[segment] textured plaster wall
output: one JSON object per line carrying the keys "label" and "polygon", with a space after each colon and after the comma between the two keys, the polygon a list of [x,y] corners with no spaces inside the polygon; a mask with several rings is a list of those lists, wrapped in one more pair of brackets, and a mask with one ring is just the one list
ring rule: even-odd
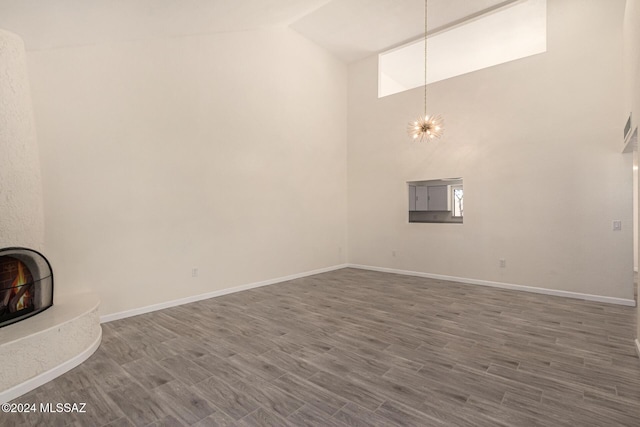
{"label": "textured plaster wall", "polygon": [[26,63],[24,44],[18,36],[0,29],[0,247],[21,246],[42,250],[44,238],[44,227],[41,173]]}

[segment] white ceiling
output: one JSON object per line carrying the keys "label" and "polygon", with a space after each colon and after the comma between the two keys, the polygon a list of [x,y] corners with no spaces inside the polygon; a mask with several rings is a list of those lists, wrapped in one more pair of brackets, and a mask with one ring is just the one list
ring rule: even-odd
{"label": "white ceiling", "polygon": [[[289,26],[330,51],[348,63],[419,37],[424,31],[424,0],[0,0],[0,28],[15,32],[22,37],[28,50],[34,50],[161,37],[183,36]],[[436,28],[504,2],[504,0],[429,0],[429,28]]]}

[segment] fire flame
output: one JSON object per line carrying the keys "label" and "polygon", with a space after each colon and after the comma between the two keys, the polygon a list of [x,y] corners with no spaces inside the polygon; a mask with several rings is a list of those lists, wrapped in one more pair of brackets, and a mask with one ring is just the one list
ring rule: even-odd
{"label": "fire flame", "polygon": [[[26,281],[23,269],[23,264],[20,262],[18,262],[18,274],[12,284],[14,295],[18,294],[22,286],[26,284]],[[28,289],[21,297],[18,301],[16,305],[16,311],[21,310],[25,308],[25,301],[27,301],[30,295]]]}

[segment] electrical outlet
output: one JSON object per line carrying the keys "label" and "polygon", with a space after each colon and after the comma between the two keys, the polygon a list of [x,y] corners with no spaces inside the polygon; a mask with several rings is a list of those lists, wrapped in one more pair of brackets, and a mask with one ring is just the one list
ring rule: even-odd
{"label": "electrical outlet", "polygon": [[499,267],[502,268],[506,268],[506,260],[504,259],[500,259],[499,262]]}
{"label": "electrical outlet", "polygon": [[197,276],[198,278],[199,272],[198,268],[192,268],[192,277],[196,278]]}

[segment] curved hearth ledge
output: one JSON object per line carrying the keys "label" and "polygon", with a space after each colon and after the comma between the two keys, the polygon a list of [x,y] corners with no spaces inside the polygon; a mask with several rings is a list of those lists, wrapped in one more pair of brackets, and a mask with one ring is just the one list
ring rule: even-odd
{"label": "curved hearth ledge", "polygon": [[102,334],[98,312],[99,298],[93,293],[66,297],[63,301],[56,301],[54,306],[35,316],[0,329],[0,403],[8,402],[38,387],[77,366],[91,356],[100,345]]}

